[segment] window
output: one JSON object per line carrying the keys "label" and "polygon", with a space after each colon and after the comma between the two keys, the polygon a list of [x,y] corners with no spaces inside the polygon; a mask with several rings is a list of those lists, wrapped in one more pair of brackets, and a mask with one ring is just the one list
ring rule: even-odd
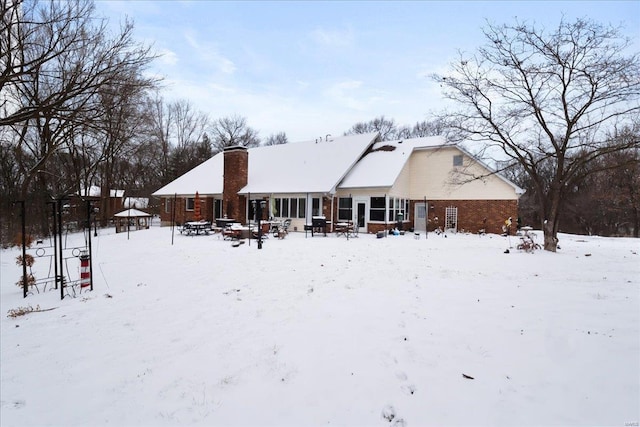
{"label": "window", "polygon": [[306,200],[303,198],[276,198],[272,207],[272,216],[282,218],[305,218],[306,208]]}
{"label": "window", "polygon": [[274,198],[274,203],[272,207],[273,211],[272,212],[272,216],[274,217],[278,217],[280,216],[281,208],[281,200],[280,198],[276,198],[275,200]]}
{"label": "window", "polygon": [[186,211],[193,211],[194,209],[194,198],[186,198]]}
{"label": "window", "polygon": [[305,218],[306,216],[306,199],[304,198],[299,198],[298,201],[298,218]]}
{"label": "window", "polygon": [[398,215],[402,214],[405,221],[409,219],[409,199],[393,198],[389,198],[389,213],[388,220],[391,222],[397,221]]}
{"label": "window", "polygon": [[346,221],[352,220],[353,217],[352,212],[352,198],[338,198],[338,220],[348,220]]}
{"label": "window", "polygon": [[312,201],[312,216],[321,216],[320,199],[318,198],[313,198]]}
{"label": "window", "polygon": [[370,212],[369,219],[372,221],[385,221],[385,210],[386,206],[385,197],[370,197]]}
{"label": "window", "polygon": [[171,201],[171,199],[169,198],[165,198],[165,213],[170,213]]}
{"label": "window", "polygon": [[463,166],[463,156],[461,155],[454,155],[453,158],[453,166]]}

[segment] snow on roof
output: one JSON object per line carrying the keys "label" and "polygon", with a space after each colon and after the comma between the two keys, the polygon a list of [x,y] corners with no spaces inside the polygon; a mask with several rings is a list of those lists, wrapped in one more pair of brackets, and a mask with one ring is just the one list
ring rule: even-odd
{"label": "snow on roof", "polygon": [[321,141],[309,141],[249,149],[249,171],[248,184],[239,193],[260,193],[264,194],[277,193],[328,193],[333,192],[338,184],[367,149],[378,137],[378,133],[369,133],[331,138]]}
{"label": "snow on roof", "polygon": [[[378,132],[329,138],[329,140],[300,142],[269,146],[263,146],[248,149],[248,183],[239,193],[269,194],[276,193],[330,193],[378,136]],[[219,153],[210,159],[153,193],[154,196],[193,195],[197,191],[201,194],[223,194],[224,153]]]}
{"label": "snow on roof", "polygon": [[148,198],[140,197],[126,197],[123,203],[123,207],[128,208],[141,208],[143,209],[148,207],[149,200]]}
{"label": "snow on roof", "polygon": [[151,195],[155,196],[180,195],[194,195],[196,191],[200,194],[222,194],[223,190],[223,174],[224,170],[223,159],[223,153],[219,153],[158,190]]}
{"label": "snow on roof", "polygon": [[[78,194],[79,196],[84,197],[101,197],[101,187],[99,186],[93,185],[86,188],[82,188]],[[109,193],[111,198],[120,198],[124,196],[125,190],[116,190],[112,189]]]}
{"label": "snow on roof", "polygon": [[101,188],[98,186],[93,185],[87,188],[82,188],[79,193],[79,196],[84,197],[100,197],[101,195]]}
{"label": "snow on roof", "polygon": [[383,187],[390,187],[394,184],[409,158],[415,148],[429,148],[447,145],[446,139],[441,136],[430,137],[416,138],[403,140],[385,141],[378,142],[372,146],[371,150],[359,161],[338,187],[343,189],[352,188]]}
{"label": "snow on roof", "polygon": [[128,209],[121,212],[115,214],[114,217],[147,217],[151,216],[151,214],[135,209]]}

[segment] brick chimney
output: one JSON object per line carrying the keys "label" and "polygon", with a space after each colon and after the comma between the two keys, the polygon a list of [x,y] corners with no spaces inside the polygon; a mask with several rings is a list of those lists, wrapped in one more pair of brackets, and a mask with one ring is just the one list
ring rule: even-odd
{"label": "brick chimney", "polygon": [[240,146],[226,147],[223,152],[224,158],[223,195],[223,214],[230,218],[242,223],[246,223],[246,197],[237,194],[248,182],[248,152],[246,147]]}

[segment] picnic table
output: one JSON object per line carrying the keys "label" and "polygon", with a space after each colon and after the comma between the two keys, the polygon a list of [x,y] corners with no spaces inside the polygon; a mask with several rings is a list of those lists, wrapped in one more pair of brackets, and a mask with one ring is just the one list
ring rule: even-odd
{"label": "picnic table", "polygon": [[181,232],[187,235],[198,235],[202,233],[208,235],[211,230],[211,226],[212,226],[211,222],[207,221],[192,221],[185,223]]}
{"label": "picnic table", "polygon": [[233,223],[228,225],[228,226],[224,228],[223,233],[224,240],[237,240],[251,237],[250,236],[250,228],[239,223]]}

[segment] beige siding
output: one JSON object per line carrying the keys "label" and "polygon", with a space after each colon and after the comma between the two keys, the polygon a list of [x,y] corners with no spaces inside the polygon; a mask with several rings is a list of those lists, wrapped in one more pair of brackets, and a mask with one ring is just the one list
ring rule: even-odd
{"label": "beige siding", "polygon": [[411,184],[411,172],[412,170],[411,165],[411,161],[407,161],[399,175],[390,192],[390,196],[405,198],[410,194]]}
{"label": "beige siding", "polygon": [[[489,171],[481,165],[455,148],[442,148],[438,149],[414,151],[408,163],[411,171],[410,178],[411,198],[415,200],[424,198],[442,200],[517,200],[518,196],[514,188],[500,178],[494,175],[485,176]],[[453,155],[463,155],[463,166],[453,167]],[[481,176],[481,179],[473,179]]]}

